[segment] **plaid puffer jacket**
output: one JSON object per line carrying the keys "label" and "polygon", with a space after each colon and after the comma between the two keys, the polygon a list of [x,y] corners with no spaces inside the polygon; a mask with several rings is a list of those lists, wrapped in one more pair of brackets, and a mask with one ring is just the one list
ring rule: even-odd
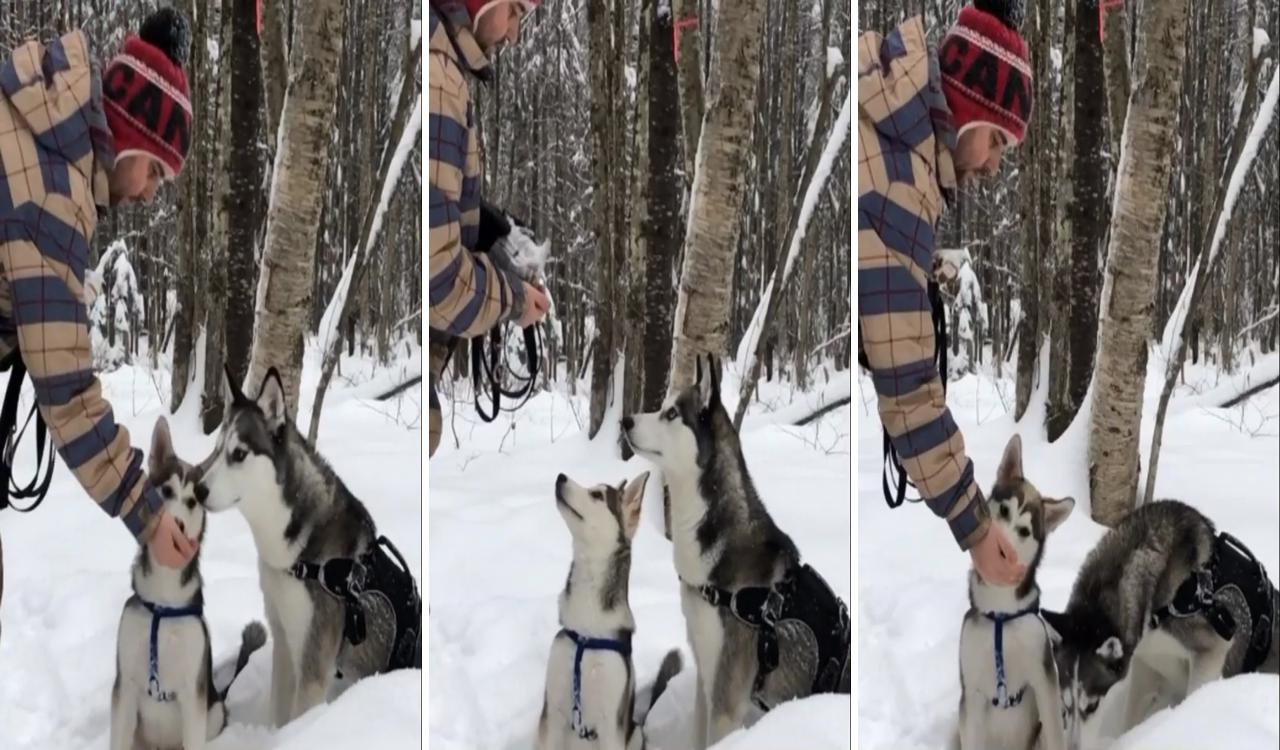
{"label": "plaid puffer jacket", "polygon": [[471,32],[469,16],[461,0],[432,0],[428,10],[430,39],[429,74],[430,91],[428,140],[430,215],[429,237],[430,393],[429,453],[434,454],[440,440],[441,420],[436,385],[448,343],[455,338],[471,338],[485,333],[505,320],[518,320],[523,308],[523,281],[513,272],[497,268],[486,254],[474,252],[480,232],[481,153],[477,120],[469,90],[472,80],[486,80],[491,74],[489,62]]}
{"label": "plaid puffer jacket", "polygon": [[142,451],[131,448],[128,430],[116,423],[93,367],[83,286],[90,250],[88,242],[97,224],[97,207],[109,202],[108,171],[115,159],[103,110],[99,72],[91,60],[87,38],[77,30],[47,44],[31,41],[19,46],[0,68],[0,261],[0,361],[6,369],[19,354],[32,379],[39,408],[62,459],[91,496],[110,516],[119,517],[139,540],[148,539],[163,501],[157,492],[146,488]]}
{"label": "plaid puffer jacket", "polygon": [[910,19],[886,37],[870,31],[859,37],[859,176],[858,232],[859,315],[863,349],[877,390],[879,414],[906,471],[931,510],[948,521],[954,538],[966,550],[984,536],[990,521],[960,432],[946,405],[942,382],[934,361],[935,343],[928,289],[935,247],[934,230],[944,208],[944,192],[954,189],[956,180],[951,154],[957,140],[940,83],[937,61],[927,42],[920,17]]}

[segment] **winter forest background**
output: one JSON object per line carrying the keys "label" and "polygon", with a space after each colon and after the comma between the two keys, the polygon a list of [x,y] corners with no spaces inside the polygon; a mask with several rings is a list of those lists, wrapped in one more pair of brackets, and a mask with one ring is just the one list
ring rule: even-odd
{"label": "winter forest background", "polygon": [[[729,20],[714,2],[687,0],[559,0],[543,4],[522,23],[521,44],[497,55],[494,85],[476,87],[484,155],[484,197],[526,222],[550,245],[546,274],[554,308],[546,333],[546,359],[558,365],[541,373],[542,386],[590,387],[589,431],[594,436],[604,417],[616,371],[621,374],[624,410],[656,409],[671,384],[693,379],[693,354],[671,339],[680,291],[689,288],[706,306],[694,301],[687,319],[709,331],[684,330],[698,349],[737,359],[740,368],[756,351],[749,330],[759,330],[760,378],[790,382],[799,391],[826,382],[850,366],[850,158],[847,111],[843,133],[835,127],[850,92],[851,4],[835,0],[751,0],[732,4]],[[701,145],[709,156],[698,228],[690,232],[697,144],[705,115],[712,124]],[[455,354],[442,392],[461,402],[470,401],[466,348]],[[770,281],[778,288],[767,324],[751,326]],[[722,87],[718,113],[707,112],[706,86]],[[718,64],[711,62],[722,43],[726,50]]]}
{"label": "winter forest background", "polygon": [[[163,362],[171,381],[171,408],[178,409],[191,383],[203,383],[201,419],[207,434],[221,422],[223,362],[243,381],[253,360],[257,377],[271,364],[282,370],[291,402],[296,406],[305,345],[325,352],[340,346],[382,363],[415,352],[421,345],[421,204],[420,87],[420,4],[411,0],[320,0],[272,2],[253,0],[180,0],[174,3],[189,19],[191,38],[185,69],[194,113],[192,145],[179,180],[162,188],[154,204],[110,210],[95,232],[89,285],[101,290],[90,308],[95,362],[104,372],[143,358],[154,372]],[[29,38],[50,39],[76,28],[86,31],[103,65],[158,4],[133,0],[7,0],[0,4],[0,55]],[[306,51],[313,61],[301,74],[285,108],[288,76]],[[348,265],[355,265],[350,293],[342,282]],[[273,269],[269,283],[259,287],[265,265]],[[272,188],[279,191],[279,209],[271,210]]]}
{"label": "winter forest background", "polygon": [[[1155,437],[1158,442],[1169,390],[1177,384],[1182,362],[1210,364],[1225,376],[1253,373],[1248,387],[1222,396],[1220,406],[1236,403],[1244,390],[1275,385],[1280,332],[1280,159],[1276,126],[1266,127],[1275,106],[1276,41],[1280,41],[1280,4],[1273,0],[1228,0],[1214,3],[1105,0],[1027,1],[1022,33],[1029,46],[1035,82],[1035,108],[1026,141],[1005,159],[1000,177],[960,191],[958,203],[946,212],[937,238],[944,257],[959,269],[958,280],[944,288],[951,334],[950,378],[986,371],[1016,379],[1013,412],[1021,420],[1036,390],[1044,388],[1046,437],[1055,442],[1082,413],[1090,431],[1090,486],[1095,518],[1111,518],[1132,499],[1138,478],[1139,420],[1142,390],[1149,363],[1171,379],[1160,401]],[[931,39],[939,40],[964,4],[956,0],[859,0],[861,29],[887,32],[912,15],[922,14]],[[1118,176],[1126,127],[1131,128],[1131,173]],[[1275,414],[1259,430],[1275,433]],[[1091,384],[1098,408],[1087,409]]]}

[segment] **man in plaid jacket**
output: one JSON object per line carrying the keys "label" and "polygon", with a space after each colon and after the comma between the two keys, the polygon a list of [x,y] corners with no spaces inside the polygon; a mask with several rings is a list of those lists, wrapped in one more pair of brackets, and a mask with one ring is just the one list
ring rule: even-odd
{"label": "man in plaid jacket", "polygon": [[1020,0],[978,0],[963,10],[935,53],[927,41],[921,18],[912,18],[886,37],[870,31],[859,38],[859,300],[861,343],[877,392],[880,417],[906,472],[931,510],[946,520],[957,543],[972,556],[975,569],[989,582],[1007,586],[1020,580],[1025,570],[1005,535],[992,526],[961,435],[946,405],[942,382],[934,361],[935,343],[927,286],[933,271],[934,229],[958,182],[997,174],[1003,149],[1021,142],[1032,107],[1031,75],[1026,44],[1016,31],[1022,16]]}
{"label": "man in plaid jacket", "polygon": [[100,76],[85,34],[77,30],[46,44],[32,40],[18,47],[0,67],[0,367],[7,370],[20,358],[31,376],[39,409],[64,463],[105,512],[120,519],[139,541],[150,545],[157,561],[180,568],[195,554],[196,546],[163,509],[160,494],[147,487],[142,452],[131,447],[128,430],[117,424],[92,365],[84,285],[89,246],[101,207],[136,201],[151,202],[161,181],[173,178],[181,169],[191,138],[191,112],[182,65],[188,43],[185,19],[171,8],[149,16],[137,36],[131,35]]}
{"label": "man in plaid jacket", "polygon": [[429,247],[430,382],[429,407],[429,456],[434,454],[440,442],[442,426],[436,386],[451,339],[479,337],[504,321],[518,321],[522,328],[540,321],[550,307],[545,293],[510,270],[497,267],[486,253],[481,238],[488,242],[509,231],[491,212],[481,210],[481,155],[474,108],[470,92],[471,79],[487,82],[493,77],[487,55],[501,44],[517,42],[521,18],[541,0],[431,0],[429,11],[430,54],[429,165],[430,224]]}

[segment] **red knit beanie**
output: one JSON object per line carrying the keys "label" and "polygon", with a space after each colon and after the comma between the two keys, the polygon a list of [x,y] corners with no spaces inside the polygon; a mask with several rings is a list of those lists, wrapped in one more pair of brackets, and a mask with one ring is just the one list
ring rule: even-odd
{"label": "red knit beanie", "polygon": [[166,177],[171,179],[180,172],[190,146],[192,110],[188,95],[188,83],[182,67],[186,57],[190,39],[186,19],[174,8],[162,8],[147,18],[137,35],[128,36],[121,52],[107,66],[103,75],[103,90],[107,121],[113,136],[117,159],[134,154],[144,154],[157,160],[164,166]]}
{"label": "red knit beanie", "polygon": [[1022,19],[1022,0],[975,0],[973,5],[962,8],[955,25],[948,31],[941,44],[939,58],[945,96],[952,113],[958,134],[977,124],[992,124],[1005,132],[1011,146],[1023,140],[1033,104],[1032,76],[1027,46],[1017,31]]}
{"label": "red knit beanie", "polygon": [[526,12],[530,12],[540,4],[541,0],[465,0],[466,8],[473,24],[478,20],[482,12],[486,12],[493,7],[504,2],[519,2],[523,5]]}

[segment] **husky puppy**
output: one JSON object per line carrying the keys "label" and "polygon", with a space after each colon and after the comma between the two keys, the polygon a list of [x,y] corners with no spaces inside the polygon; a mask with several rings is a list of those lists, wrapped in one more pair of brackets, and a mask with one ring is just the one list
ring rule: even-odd
{"label": "husky puppy", "polygon": [[1055,651],[1069,732],[1076,739],[1093,717],[1103,697],[1127,675],[1128,681],[1120,732],[1127,731],[1163,705],[1155,699],[1178,701],[1210,680],[1251,671],[1280,672],[1280,629],[1277,608],[1280,597],[1264,569],[1244,546],[1228,534],[1217,533],[1211,521],[1195,509],[1178,501],[1161,500],[1137,508],[1104,536],[1087,557],[1078,575],[1064,613],[1043,612],[1056,640]]}
{"label": "husky puppy", "polygon": [[1028,750],[1036,746],[1048,750],[1064,750],[1066,744],[1058,679],[1049,635],[1039,615],[1040,591],[1034,576],[1043,554],[1047,535],[1068,517],[1075,504],[1072,498],[1057,500],[1042,496],[1023,474],[1020,436],[1014,435],[1007,445],[987,502],[993,526],[1004,530],[1022,560],[1028,561],[1026,577],[1016,587],[986,584],[974,569],[969,572],[969,607],[961,628],[960,653],[961,698],[959,727],[961,750]]}
{"label": "husky puppy", "polygon": [[818,692],[849,693],[850,626],[848,609],[812,567],[803,564],[795,544],[774,522],[754,488],[732,420],[719,399],[719,363],[709,357],[704,379],[702,358],[698,359],[696,384],[671,397],[658,412],[625,416],[621,433],[637,453],[661,466],[670,494],[669,532],[673,542],[675,568],[681,580],[681,601],[697,670],[694,748],[703,750],[743,725],[752,703],[765,711],[784,701]]}
{"label": "husky puppy", "polygon": [[249,523],[258,553],[260,582],[273,645],[271,714],[278,727],[325,701],[338,671],[354,679],[397,668],[421,668],[421,602],[415,580],[393,545],[378,533],[369,512],[297,430],[286,409],[284,389],[277,370],[270,369],[255,401],[244,396],[227,372],[225,383],[230,396],[222,429],[213,454],[202,464],[207,508],[214,513],[237,507]]}
{"label": "husky puppy", "polygon": [[[219,691],[214,684],[208,628],[202,613],[203,599],[198,552],[182,571],[165,567],[152,559],[148,546],[141,546],[132,568],[133,595],[125,603],[118,626],[117,671],[112,691],[110,747],[114,750],[145,748],[198,750],[224,730],[228,717],[224,701],[231,684]],[[165,499],[164,507],[187,536],[203,541],[206,518],[193,468],[175,457],[166,420],[161,416],[154,429],[148,481]],[[266,635],[261,623],[251,622],[244,631],[234,674],[242,670],[252,653],[263,645]]]}
{"label": "husky puppy", "polygon": [[[628,599],[631,543],[638,526],[643,492],[649,476],[647,471],[628,484],[625,480],[617,487],[601,485],[586,489],[560,473],[555,486],[556,505],[573,538],[573,561],[559,604],[561,630],[552,641],[543,707],[538,726],[538,750],[566,750],[570,748],[591,748],[595,750],[639,750],[645,747],[643,731],[634,718],[635,684],[630,648],[635,625]],[[655,705],[671,677],[682,669],[678,650],[672,650],[664,659],[652,690],[650,706]]]}

